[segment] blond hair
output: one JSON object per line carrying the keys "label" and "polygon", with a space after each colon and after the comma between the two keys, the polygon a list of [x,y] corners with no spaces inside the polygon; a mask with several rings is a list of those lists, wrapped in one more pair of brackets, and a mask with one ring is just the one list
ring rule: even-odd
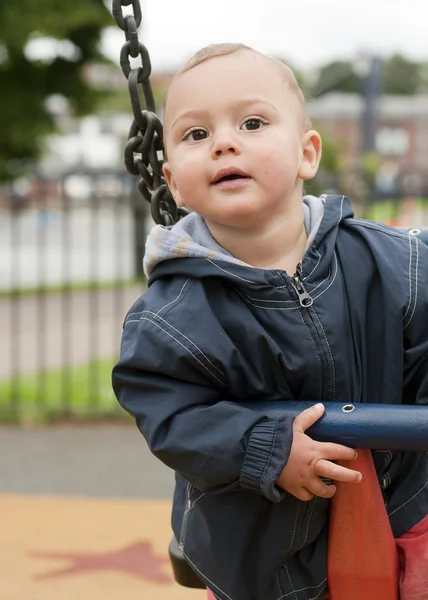
{"label": "blond hair", "polygon": [[[284,81],[288,86],[291,92],[295,95],[303,109],[304,121],[305,128],[310,129],[311,123],[306,111],[305,97],[301,89],[291,68],[280,60],[268,56],[242,43],[221,43],[219,44],[212,44],[205,47],[196,52],[175,74],[171,82],[171,85],[179,76],[206,61],[211,59],[244,50],[252,52],[275,65],[279,71],[284,77]],[[168,91],[164,98],[163,108],[165,112],[168,95]]]}

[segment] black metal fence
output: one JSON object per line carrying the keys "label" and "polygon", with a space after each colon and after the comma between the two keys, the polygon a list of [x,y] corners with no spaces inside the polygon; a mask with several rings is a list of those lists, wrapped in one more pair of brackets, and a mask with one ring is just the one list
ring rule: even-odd
{"label": "black metal fence", "polygon": [[[95,417],[123,414],[114,397],[111,387],[111,369],[118,355],[124,315],[135,299],[143,292],[145,285],[142,269],[142,260],[146,235],[152,224],[148,205],[136,191],[135,178],[124,172],[79,170],[67,174],[58,181],[37,176],[0,191],[0,420],[36,421],[73,416]],[[393,195],[371,203],[365,216],[396,225],[428,226],[428,201],[415,196]]]}
{"label": "black metal fence", "polygon": [[0,420],[36,421],[72,415],[88,417],[121,413],[111,390],[110,369],[118,355],[123,318],[128,308],[144,289],[142,262],[146,232],[149,225],[148,207],[135,190],[135,180],[126,173],[78,170],[56,180],[36,176],[0,191]]}

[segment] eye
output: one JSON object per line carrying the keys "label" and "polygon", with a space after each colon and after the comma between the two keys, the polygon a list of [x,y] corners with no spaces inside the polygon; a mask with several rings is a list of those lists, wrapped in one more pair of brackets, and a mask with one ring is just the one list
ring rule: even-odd
{"label": "eye", "polygon": [[204,139],[208,136],[208,133],[203,129],[199,128],[195,128],[186,133],[183,137],[183,141],[189,141],[187,140],[196,141],[200,141]]}
{"label": "eye", "polygon": [[252,131],[260,129],[265,125],[267,125],[267,121],[266,120],[261,118],[262,117],[248,117],[244,122],[240,128],[248,131]]}

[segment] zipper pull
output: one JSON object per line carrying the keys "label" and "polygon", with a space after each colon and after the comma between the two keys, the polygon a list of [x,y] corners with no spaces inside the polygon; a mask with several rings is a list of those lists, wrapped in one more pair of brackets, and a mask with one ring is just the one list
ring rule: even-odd
{"label": "zipper pull", "polygon": [[309,294],[305,288],[299,276],[297,274],[291,278],[292,283],[293,287],[298,294],[299,302],[301,306],[307,308],[313,305],[313,298]]}

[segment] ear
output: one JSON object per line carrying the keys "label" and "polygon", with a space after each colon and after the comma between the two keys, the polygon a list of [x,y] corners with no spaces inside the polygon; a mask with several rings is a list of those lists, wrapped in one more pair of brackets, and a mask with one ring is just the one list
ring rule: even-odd
{"label": "ear", "polygon": [[314,130],[310,130],[304,133],[302,140],[302,157],[298,175],[303,180],[310,180],[315,176],[318,170],[322,154],[322,142],[320,134]]}
{"label": "ear", "polygon": [[178,207],[183,207],[184,203],[181,198],[175,179],[173,175],[171,167],[169,162],[165,162],[162,166],[163,173],[170,192],[173,197],[175,202]]}

